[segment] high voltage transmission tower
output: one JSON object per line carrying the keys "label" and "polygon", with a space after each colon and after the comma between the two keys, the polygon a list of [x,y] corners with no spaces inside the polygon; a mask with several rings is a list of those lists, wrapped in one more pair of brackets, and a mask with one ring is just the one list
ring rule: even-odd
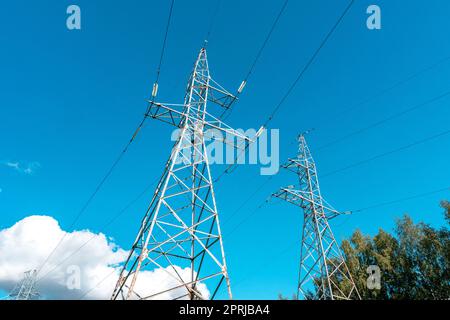
{"label": "high voltage transmission tower", "polygon": [[[158,89],[155,84],[147,116],[170,124],[180,131],[162,176],[157,186],[134,243],[117,282],[111,299],[214,299],[217,294],[223,292],[231,299],[232,295],[222,239],[218,213],[205,141],[206,130],[211,129],[232,137],[233,148],[240,148],[233,140],[240,140],[246,147],[252,140],[228,126],[207,112],[207,105],[212,104],[226,110],[237,99],[212,79],[209,72],[206,49],[201,48],[188,83],[184,104],[170,104],[153,102]],[[161,270],[167,275],[167,287],[162,287],[155,283],[153,287],[146,287],[144,280],[155,270]],[[239,94],[246,83],[242,83],[238,91]]]}
{"label": "high voltage transmission tower", "polygon": [[35,284],[36,286],[36,280],[37,270],[31,270],[24,273],[24,277],[13,289],[9,294],[7,298],[9,300],[35,300],[39,298],[39,294],[36,289]]}
{"label": "high voltage transmission tower", "polygon": [[282,199],[299,207],[303,210],[303,226],[297,299],[318,299],[322,300],[349,299],[360,299],[360,295],[354,282],[329,224],[330,220],[341,214],[330,206],[321,196],[316,166],[303,134],[298,137],[299,149],[297,158],[291,159],[282,167],[294,173],[298,176],[299,189],[294,186],[283,188],[272,196]]}

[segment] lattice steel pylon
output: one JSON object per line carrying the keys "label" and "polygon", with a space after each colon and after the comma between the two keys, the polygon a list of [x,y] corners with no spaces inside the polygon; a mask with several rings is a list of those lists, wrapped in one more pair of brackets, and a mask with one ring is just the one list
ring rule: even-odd
{"label": "lattice steel pylon", "polygon": [[39,298],[39,294],[36,289],[36,282],[37,270],[31,270],[24,273],[24,277],[13,289],[9,294],[7,298],[9,300],[36,300]]}
{"label": "lattice steel pylon", "polygon": [[[204,46],[200,51],[189,80],[183,104],[174,104],[158,103],[153,101],[158,89],[155,84],[147,114],[150,117],[168,123],[179,129],[179,134],[147,211],[142,221],[140,229],[117,282],[111,299],[213,299],[226,287],[225,296],[232,297],[214,191],[205,139],[207,129],[224,134],[242,142],[242,148],[252,141],[238,131],[231,128],[207,112],[207,105],[212,104],[228,110],[236,98],[213,80],[210,76],[206,51]],[[166,279],[153,284],[151,288],[146,285],[146,279],[159,272],[165,273]],[[239,89],[238,93],[243,90],[244,82]],[[236,143],[235,148],[241,148]]]}
{"label": "lattice steel pylon", "polygon": [[341,251],[329,224],[329,220],[341,214],[333,208],[322,198],[321,194],[316,166],[303,134],[298,137],[299,149],[297,158],[289,159],[287,164],[282,167],[297,174],[299,182],[298,190],[293,186],[282,188],[272,196],[282,199],[303,209],[303,226],[299,276],[297,299],[304,299],[334,300],[341,299],[361,299]]}

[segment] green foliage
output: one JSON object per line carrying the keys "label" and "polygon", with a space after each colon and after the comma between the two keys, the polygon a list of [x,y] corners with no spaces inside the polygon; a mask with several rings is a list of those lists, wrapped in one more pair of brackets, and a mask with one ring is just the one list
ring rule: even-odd
{"label": "green foliage", "polygon": [[[450,299],[450,231],[445,227],[437,229],[423,223],[415,224],[407,215],[396,221],[396,226],[394,236],[381,229],[374,237],[365,236],[358,229],[350,239],[343,242],[342,247],[347,264],[363,299]],[[381,290],[369,290],[366,284],[368,276],[366,270],[369,265],[377,265],[381,270]],[[445,211],[446,220],[450,223],[450,203],[446,201],[441,204]],[[340,283],[341,288],[345,288],[346,283]]]}
{"label": "green foliage", "polygon": [[[425,223],[415,223],[406,215],[396,221],[396,227],[392,235],[382,229],[373,237],[362,234],[361,230],[356,230],[350,238],[342,242],[341,247],[347,265],[362,298],[366,300],[386,300],[393,299],[424,300],[445,300],[450,299],[450,230],[446,227],[436,229]],[[367,280],[369,276],[367,269],[371,264],[379,267],[381,271],[381,289],[371,289],[367,288]],[[340,289],[345,292],[349,289],[349,283],[341,277],[335,275],[332,280],[339,284]],[[450,201],[441,202],[446,221],[450,225]],[[311,291],[305,299],[311,299],[315,296]],[[278,299],[287,300],[281,294]],[[319,281],[315,285],[317,291]]]}
{"label": "green foliage", "polygon": [[450,225],[450,202],[448,201],[443,201],[442,200],[441,205],[445,210],[445,217],[447,221],[447,223],[449,223]]}

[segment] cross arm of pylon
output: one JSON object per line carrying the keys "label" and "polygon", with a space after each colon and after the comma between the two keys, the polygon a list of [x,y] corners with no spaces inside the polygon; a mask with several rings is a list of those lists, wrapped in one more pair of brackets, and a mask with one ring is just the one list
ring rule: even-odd
{"label": "cross arm of pylon", "polygon": [[343,214],[330,206],[326,206],[322,204],[317,202],[313,199],[309,193],[299,190],[294,189],[290,186],[285,188],[281,188],[277,193],[272,194],[272,197],[279,198],[302,208],[306,207],[306,203],[312,203],[317,207],[321,207],[329,220],[339,215]]}
{"label": "cross arm of pylon", "polygon": [[[208,100],[211,102],[216,104],[220,106],[226,110],[230,109],[233,103],[237,101],[238,99],[237,95],[234,95],[229,92],[218,83],[210,77],[208,87],[209,91]],[[238,90],[238,94],[240,93]]]}
{"label": "cross arm of pylon", "polygon": [[[199,120],[199,116],[194,116],[186,112],[188,106],[183,104],[172,104],[149,101],[151,105],[150,106],[146,116],[168,123],[178,128],[183,128],[183,119],[187,119],[195,122]],[[260,129],[255,136],[251,138],[232,128],[221,120],[213,116],[209,113],[205,111],[202,111],[204,118],[202,122],[205,128],[218,130],[228,135],[230,135],[248,143],[253,143],[262,132],[263,128]],[[224,140],[223,142],[228,142]]]}
{"label": "cross arm of pylon", "polygon": [[298,171],[293,169],[298,169],[298,167],[301,167],[302,169],[306,169],[306,168],[302,161],[300,161],[297,159],[290,159],[292,158],[288,159],[287,163],[284,164],[280,167],[282,168],[292,172],[297,173],[297,172]]}

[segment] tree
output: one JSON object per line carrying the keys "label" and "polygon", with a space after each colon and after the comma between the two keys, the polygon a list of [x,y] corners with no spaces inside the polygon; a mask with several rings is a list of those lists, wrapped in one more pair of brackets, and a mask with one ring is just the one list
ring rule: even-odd
{"label": "tree", "polygon": [[[392,235],[382,229],[375,236],[371,237],[363,234],[360,230],[356,230],[350,238],[342,242],[341,248],[348,267],[362,298],[368,300],[406,299],[411,300],[423,300],[450,299],[450,231],[447,226],[437,229],[423,222],[415,224],[409,216],[406,215],[396,221],[396,226]],[[368,273],[366,269],[370,266],[378,266],[381,272],[380,289],[369,289],[367,285]],[[450,224],[450,202],[445,200],[441,204],[447,224]],[[337,274],[333,279],[343,289],[349,284]]]}
{"label": "tree", "polygon": [[450,225],[450,202],[448,201],[443,201],[442,200],[441,205],[445,210],[445,217],[447,221],[447,223],[449,223]]}
{"label": "tree", "polygon": [[[381,229],[373,238],[363,235],[358,229],[350,239],[343,242],[342,247],[346,261],[352,274],[363,299],[450,299],[450,232],[447,227],[436,229],[425,223],[414,224],[410,217],[406,216],[396,221],[394,236]],[[366,284],[368,276],[367,267],[372,265],[377,265],[381,270],[381,289],[369,290]],[[450,203],[446,201],[441,204],[445,211],[446,220],[450,224]]]}

